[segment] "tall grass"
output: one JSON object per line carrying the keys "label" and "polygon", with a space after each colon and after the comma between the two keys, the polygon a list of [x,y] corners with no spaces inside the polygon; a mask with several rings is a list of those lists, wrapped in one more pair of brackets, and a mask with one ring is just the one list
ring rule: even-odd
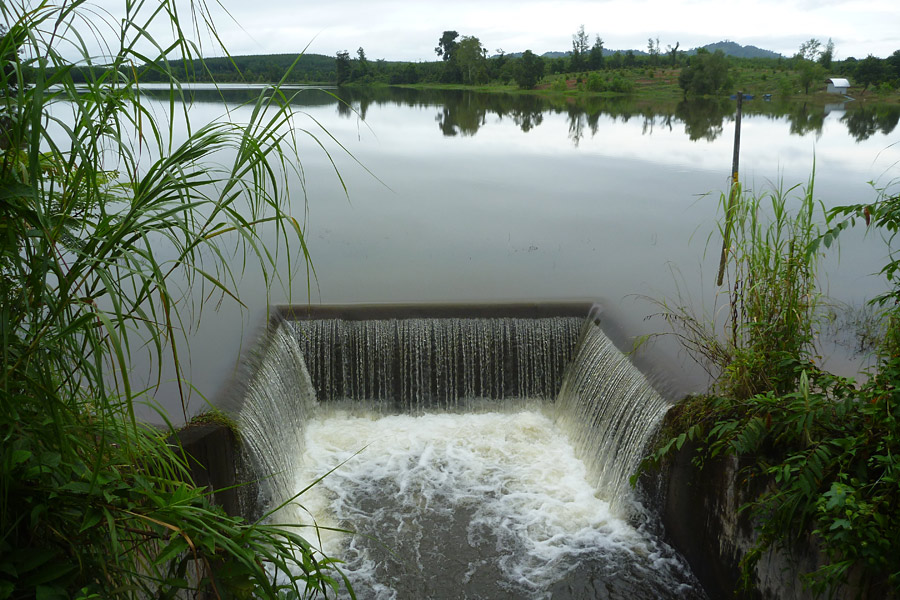
{"label": "tall grass", "polygon": [[[295,252],[309,264],[302,230],[291,214],[286,172],[299,169],[299,140],[288,98],[279,90],[264,92],[251,105],[248,123],[216,122],[191,129],[185,142],[175,141],[174,121],[189,117],[178,78],[166,57],[198,58],[197,36],[218,39],[208,8],[200,1],[185,7],[174,0],[128,1],[121,21],[83,0],[60,2],[14,0],[0,4],[0,14],[8,27],[0,39],[0,427],[0,598],[49,598],[174,597],[182,590],[203,591],[219,597],[326,595],[340,575],[332,561],[318,554],[298,531],[244,522],[209,505],[205,491],[191,486],[181,451],[166,444],[167,433],[143,426],[135,416],[135,402],[152,399],[152,390],[134,389],[129,373],[132,352],[148,347],[158,364],[169,356],[181,380],[180,332],[190,326],[184,309],[192,287],[239,301],[233,286],[251,260],[273,282],[276,255]],[[150,71],[168,81],[168,114],[155,115],[141,99],[141,74]],[[275,247],[262,243],[262,226],[277,230]],[[236,244],[242,255],[229,261]]]}
{"label": "tall grass", "polygon": [[816,285],[816,269],[820,228],[828,224],[824,208],[815,198],[812,179],[807,187],[775,188],[751,195],[739,188],[729,201],[730,194],[722,193],[720,201],[722,217],[718,231],[729,243],[725,249],[726,265],[724,285],[720,295],[726,300],[714,316],[697,315],[693,307],[671,300],[656,301],[662,309],[661,313],[690,353],[714,376],[720,392],[743,399],[765,390],[783,391],[792,390],[797,381],[796,362],[809,360],[814,354],[813,347],[819,297]]}

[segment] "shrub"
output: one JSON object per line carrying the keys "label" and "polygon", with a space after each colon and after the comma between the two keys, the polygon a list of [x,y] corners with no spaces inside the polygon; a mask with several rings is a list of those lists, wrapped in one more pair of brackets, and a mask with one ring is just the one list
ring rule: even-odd
{"label": "shrub", "polygon": [[563,92],[568,90],[568,86],[567,81],[564,76],[563,78],[558,78],[553,81],[550,86],[551,91],[559,92]]}
{"label": "shrub", "polygon": [[666,317],[679,328],[681,339],[694,355],[722,368],[717,393],[690,399],[673,435],[664,441],[645,465],[656,462],[689,439],[698,441],[697,463],[722,455],[737,455],[749,464],[738,477],[744,485],[761,480],[761,492],[743,508],[756,525],[757,538],[742,564],[746,586],[758,560],[771,547],[791,552],[795,541],[815,539],[826,558],[821,567],[802,576],[817,594],[831,593],[851,580],[864,597],[891,597],[900,593],[900,454],[900,337],[897,280],[900,262],[892,259],[883,270],[893,285],[890,291],[874,301],[890,307],[885,313],[887,325],[878,368],[862,386],[814,367],[810,359],[816,256],[822,246],[829,247],[839,233],[859,219],[894,234],[900,226],[900,197],[879,189],[877,203],[836,208],[819,222],[829,228],[818,234],[809,192],[796,215],[788,218],[777,195],[773,197],[773,221],[761,228],[756,203],[742,204],[726,211],[721,230],[736,241],[727,254],[730,277],[730,332],[724,341],[682,309],[665,311]]}
{"label": "shrub", "polygon": [[589,76],[586,83],[586,90],[590,92],[602,92],[606,87],[606,82],[604,78],[597,72],[592,72]]}

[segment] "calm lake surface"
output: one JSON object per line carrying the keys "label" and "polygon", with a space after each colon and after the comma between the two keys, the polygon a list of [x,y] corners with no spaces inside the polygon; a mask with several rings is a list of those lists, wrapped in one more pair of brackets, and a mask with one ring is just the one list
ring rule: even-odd
{"label": "calm lake surface", "polygon": [[[300,266],[290,287],[275,285],[267,301],[259,271],[248,265],[240,285],[240,296],[250,310],[244,314],[226,300],[218,310],[206,302],[201,327],[190,335],[190,377],[198,391],[212,400],[226,388],[242,346],[250,344],[264,319],[266,303],[343,303],[513,301],[586,299],[601,302],[614,325],[629,337],[667,330],[662,319],[646,319],[656,308],[638,296],[681,297],[710,314],[724,302],[714,284],[721,240],[715,235],[719,193],[728,188],[732,158],[734,102],[722,100],[660,108],[624,100],[581,103],[524,96],[381,89],[361,92],[305,90],[297,97],[298,125],[317,138],[300,134],[307,200],[297,179],[293,213],[303,224],[316,275],[307,294],[306,270]],[[754,100],[744,103],[740,170],[745,186],[755,190],[806,185],[815,167],[815,195],[827,207],[876,199],[869,181],[885,185],[900,174],[899,107],[866,107],[848,103],[819,108]],[[836,301],[858,307],[886,286],[877,275],[888,251],[883,241],[860,230],[841,236],[840,253],[832,252],[826,261],[823,289]],[[223,93],[198,88],[189,112],[194,126],[216,118],[246,119],[250,110],[239,106],[260,93],[260,88],[225,87]],[[164,385],[157,398],[179,420],[180,404],[173,385]],[[705,378],[692,374],[680,384],[686,389],[704,386]],[[187,409],[199,413],[205,404],[195,391]],[[674,346],[663,344],[664,352],[675,356]]]}

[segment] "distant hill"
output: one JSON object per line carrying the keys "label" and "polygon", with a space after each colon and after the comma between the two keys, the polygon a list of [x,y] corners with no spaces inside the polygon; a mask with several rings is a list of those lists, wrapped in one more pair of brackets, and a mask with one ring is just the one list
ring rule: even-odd
{"label": "distant hill", "polygon": [[[762,49],[752,45],[748,45],[744,46],[728,40],[718,42],[709,44],[701,47],[711,52],[721,50],[725,55],[740,58],[780,58],[782,55],[773,51]],[[556,51],[552,52],[545,52],[541,56],[545,58],[552,59],[566,57],[571,55],[571,51]],[[618,50],[604,48],[604,56],[610,56],[618,52],[623,55],[630,51],[626,49]],[[647,56],[648,52],[644,50],[632,49],[631,50],[635,56]],[[509,58],[516,58],[522,56],[521,52],[506,54]],[[696,54],[698,48],[694,48],[683,53],[688,55],[692,55]]]}
{"label": "distant hill", "polygon": [[[712,53],[720,49],[725,55],[740,58],[782,58],[781,54],[768,50],[762,49],[752,45],[743,46],[737,43],[727,40],[709,44],[701,47]],[[688,55],[696,54],[697,48],[687,51]]]}

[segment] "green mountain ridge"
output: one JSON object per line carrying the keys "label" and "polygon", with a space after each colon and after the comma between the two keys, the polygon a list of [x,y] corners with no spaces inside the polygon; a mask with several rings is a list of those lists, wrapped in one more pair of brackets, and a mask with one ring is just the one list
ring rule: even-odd
{"label": "green mountain ridge", "polygon": [[[739,58],[779,58],[784,56],[776,52],[751,45],[745,46],[729,40],[712,43],[682,52],[687,55],[695,55],[700,48],[713,52],[720,50],[728,56],[733,56]],[[616,50],[604,48],[603,56],[611,56],[618,52],[624,55],[630,50],[636,56],[649,56],[647,51],[635,49],[622,49]],[[541,57],[552,59],[565,57],[571,55],[571,51],[561,52],[560,51],[544,52]],[[522,52],[506,54],[511,58],[520,57]]]}

